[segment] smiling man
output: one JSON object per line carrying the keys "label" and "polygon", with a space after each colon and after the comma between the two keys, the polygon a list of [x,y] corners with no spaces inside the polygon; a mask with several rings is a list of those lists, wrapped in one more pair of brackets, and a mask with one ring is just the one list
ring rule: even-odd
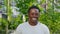
{"label": "smiling man", "polygon": [[50,34],[49,30],[47,26],[39,22],[38,23],[38,19],[40,11],[38,7],[34,6],[33,6],[31,7],[30,7],[28,11],[28,15],[29,19],[28,22],[23,23],[18,26],[15,32],[15,34]]}

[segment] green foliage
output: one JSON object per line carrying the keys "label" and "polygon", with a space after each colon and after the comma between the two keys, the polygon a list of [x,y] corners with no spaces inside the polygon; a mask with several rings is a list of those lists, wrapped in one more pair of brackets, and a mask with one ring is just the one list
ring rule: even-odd
{"label": "green foliage", "polygon": [[20,14],[15,18],[12,17],[10,22],[9,23],[9,29],[13,29],[13,30],[17,28],[17,26],[23,22],[21,18],[23,16]]}
{"label": "green foliage", "polygon": [[56,33],[54,34],[58,33],[59,34],[60,32],[59,33],[60,27],[60,14],[59,16],[60,13],[56,12],[53,13],[51,10],[50,12],[48,12],[45,14],[41,14],[39,20],[40,21],[45,24],[49,27],[51,33],[52,32],[53,34]]}
{"label": "green foliage", "polygon": [[32,4],[36,3],[37,0],[27,0],[29,1],[25,0],[20,0],[16,1],[17,5],[16,5],[19,9],[20,12],[24,14],[27,14],[28,9]]}
{"label": "green foliage", "polygon": [[[29,7],[33,5],[35,5],[39,7],[41,11],[40,14],[41,12],[39,19],[40,22],[45,24],[46,25],[47,25],[50,30],[50,33],[53,34],[60,34],[60,12],[54,11],[54,4],[55,5],[57,9],[60,9],[60,6],[56,6],[58,5],[53,3],[55,2],[53,1],[55,0],[48,0],[48,2],[46,12],[44,12],[44,8],[40,7],[40,5],[45,3],[47,1],[45,0],[41,0],[39,4],[37,0],[27,0],[29,1],[25,0],[15,0],[16,2],[16,7],[20,8],[19,9],[19,11],[21,14],[19,14],[16,18],[12,17],[11,6],[8,6],[7,2],[8,4],[7,0],[3,0],[6,2],[4,2],[6,7],[9,8],[7,10],[7,14],[9,17],[9,21],[7,18],[7,20],[3,18],[2,20],[0,17],[0,30],[5,30],[6,25],[8,25],[8,29],[12,29],[12,30],[16,29],[19,24],[23,23],[22,17],[22,13],[23,14],[25,14],[26,18],[26,22],[28,19],[28,14],[27,16],[28,13],[27,12]],[[58,0],[57,4],[58,3],[59,2]],[[0,5],[0,7],[1,7],[1,6]],[[43,12],[43,13],[42,14],[42,12]]]}
{"label": "green foliage", "polygon": [[[39,18],[39,21],[45,24],[49,27],[51,34],[60,34],[60,12],[54,11],[54,5],[53,5],[50,3],[48,3],[48,7],[46,11],[46,13],[42,13]],[[60,9],[57,5],[56,8],[59,8]],[[50,2],[51,2],[51,1],[50,0]]]}

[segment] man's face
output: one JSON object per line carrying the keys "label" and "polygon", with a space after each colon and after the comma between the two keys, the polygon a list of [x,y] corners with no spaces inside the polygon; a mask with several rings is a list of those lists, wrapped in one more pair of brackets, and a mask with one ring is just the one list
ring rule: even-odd
{"label": "man's face", "polygon": [[31,8],[29,15],[29,19],[33,22],[37,22],[39,15],[39,10],[34,8],[32,10]]}

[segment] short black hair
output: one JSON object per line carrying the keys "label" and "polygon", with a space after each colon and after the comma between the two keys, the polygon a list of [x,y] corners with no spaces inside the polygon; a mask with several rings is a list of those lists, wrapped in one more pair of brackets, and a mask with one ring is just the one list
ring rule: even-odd
{"label": "short black hair", "polygon": [[39,10],[40,13],[40,9],[36,6],[32,5],[34,6],[32,6],[28,9],[28,13],[30,13],[30,10],[34,8]]}

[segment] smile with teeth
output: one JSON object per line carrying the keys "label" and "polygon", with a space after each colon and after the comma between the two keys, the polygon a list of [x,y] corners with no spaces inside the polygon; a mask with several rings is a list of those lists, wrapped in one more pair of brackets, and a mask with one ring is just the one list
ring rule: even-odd
{"label": "smile with teeth", "polygon": [[38,20],[36,18],[32,18],[32,20]]}

